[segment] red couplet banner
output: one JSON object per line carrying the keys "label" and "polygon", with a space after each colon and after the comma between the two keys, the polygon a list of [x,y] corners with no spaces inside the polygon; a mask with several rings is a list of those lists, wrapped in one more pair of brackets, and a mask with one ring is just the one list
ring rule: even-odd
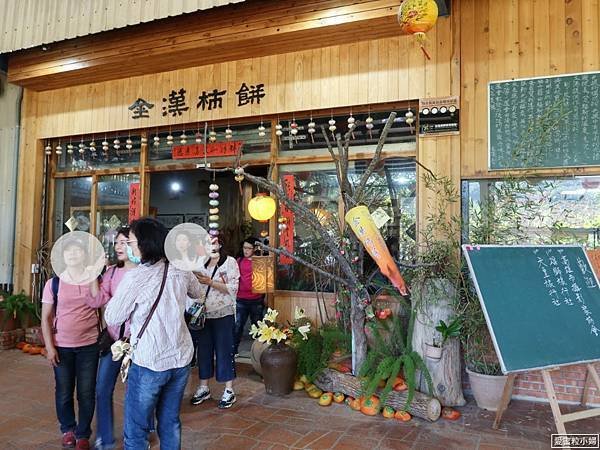
{"label": "red couplet banner", "polygon": [[[207,144],[207,149],[206,156],[209,157],[236,156],[243,146],[243,141],[225,141],[221,142],[211,143]],[[202,158],[205,156],[204,148],[204,144],[193,144],[189,145],[181,145],[173,146],[172,151],[172,158],[175,159]]]}
{"label": "red couplet banner", "polygon": [[[279,240],[280,246],[286,249],[288,252],[293,253],[294,249],[294,214],[283,204],[281,204],[281,216],[286,219],[286,223],[287,227],[281,232]],[[282,184],[285,192],[288,198],[293,199],[295,194],[295,179],[294,175],[288,174],[282,176]],[[280,264],[292,264],[293,260],[289,257],[284,255],[280,255],[279,260]]]}
{"label": "red couplet banner", "polygon": [[129,187],[129,212],[128,219],[130,224],[134,220],[140,218],[141,213],[140,183],[131,183]]}

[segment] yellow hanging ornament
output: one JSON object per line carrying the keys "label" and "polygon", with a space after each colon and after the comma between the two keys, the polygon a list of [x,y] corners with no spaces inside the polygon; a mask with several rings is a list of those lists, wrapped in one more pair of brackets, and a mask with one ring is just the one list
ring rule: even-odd
{"label": "yellow hanging ornament", "polygon": [[398,20],[402,34],[414,35],[422,50],[427,59],[431,59],[424,46],[426,41],[426,33],[434,27],[437,21],[438,15],[438,7],[435,0],[404,0],[401,4],[398,13]]}

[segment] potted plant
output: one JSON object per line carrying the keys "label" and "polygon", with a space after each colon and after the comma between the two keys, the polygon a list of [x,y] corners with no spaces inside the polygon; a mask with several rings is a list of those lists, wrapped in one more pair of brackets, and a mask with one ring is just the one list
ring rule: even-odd
{"label": "potted plant", "polygon": [[276,323],[278,311],[269,308],[262,321],[252,325],[250,333],[253,338],[268,345],[260,357],[260,361],[266,392],[272,395],[287,395],[292,391],[296,373],[297,361],[297,355],[295,349],[289,343],[295,334],[300,334],[304,340],[310,331],[310,322],[304,317],[296,317],[295,323],[286,328]]}
{"label": "potted plant", "polygon": [[2,321],[0,324],[0,330],[8,331],[12,325],[12,329],[19,328],[25,328],[28,324],[29,319],[36,314],[36,308],[30,297],[23,292],[22,293],[4,296],[2,301],[0,301],[0,309],[3,313]]}
{"label": "potted plant", "polygon": [[444,320],[440,319],[438,325],[434,328],[440,333],[440,339],[433,338],[433,344],[425,343],[425,356],[431,359],[438,360],[441,358],[443,348],[448,339],[460,336],[461,326],[460,319],[456,316],[448,325]]}

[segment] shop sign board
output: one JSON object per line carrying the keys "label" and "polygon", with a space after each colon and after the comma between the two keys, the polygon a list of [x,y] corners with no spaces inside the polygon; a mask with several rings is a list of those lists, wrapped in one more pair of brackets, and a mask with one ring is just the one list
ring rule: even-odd
{"label": "shop sign board", "polygon": [[184,159],[195,158],[214,157],[235,156],[239,154],[243,145],[243,141],[225,141],[207,144],[206,156],[204,151],[205,145],[203,144],[194,144],[173,146],[172,153],[173,159]]}
{"label": "shop sign board", "polygon": [[457,133],[459,130],[459,100],[458,96],[448,96],[446,97],[432,98],[419,100],[419,135],[446,133],[450,132]]}

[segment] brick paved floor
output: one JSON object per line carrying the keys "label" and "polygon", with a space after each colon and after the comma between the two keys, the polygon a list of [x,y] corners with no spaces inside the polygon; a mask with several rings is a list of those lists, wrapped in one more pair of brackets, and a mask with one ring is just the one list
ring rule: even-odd
{"label": "brick paved floor", "polygon": [[[481,449],[549,449],[549,436],[555,430],[548,404],[513,401],[503,420],[502,429],[497,431],[491,429],[493,414],[479,409],[471,402],[460,411],[464,414],[458,422],[439,421],[433,424],[417,419],[407,423],[365,416],[337,403],[327,408],[320,407],[303,392],[294,393],[286,398],[276,398],[265,395],[263,386],[249,365],[239,364],[236,386],[238,401],[229,411],[217,410],[215,399],[194,408],[186,402],[197,384],[197,372],[189,382],[182,411],[183,433],[183,449],[251,449],[258,450],[295,448],[318,449]],[[53,404],[53,378],[50,368],[41,356],[30,356],[15,350],[0,351],[0,450],[59,449],[59,436]],[[595,433],[600,432],[600,418],[594,418],[567,425],[568,432]],[[115,408],[117,416],[117,434],[121,434],[123,387],[119,381],[115,397]],[[219,397],[221,389],[213,385],[213,392]],[[152,448],[159,448],[155,437]]]}

